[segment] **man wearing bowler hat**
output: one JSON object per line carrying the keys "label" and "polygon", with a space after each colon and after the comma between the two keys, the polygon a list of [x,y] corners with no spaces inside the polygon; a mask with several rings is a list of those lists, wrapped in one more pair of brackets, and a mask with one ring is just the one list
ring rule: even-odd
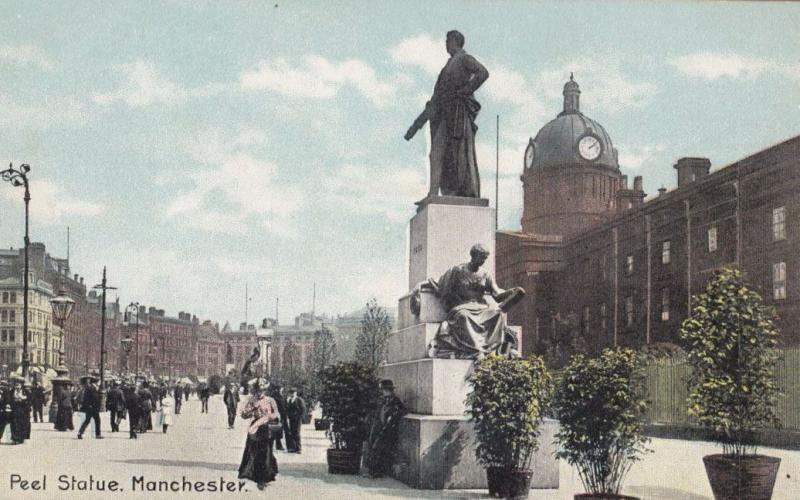
{"label": "man wearing bowler hat", "polygon": [[100,414],[101,398],[100,393],[95,385],[98,379],[92,375],[87,375],[80,378],[80,381],[83,386],[82,401],[81,399],[80,410],[85,414],[85,418],[79,430],[77,438],[82,440],[82,436],[88,425],[90,419],[94,419],[95,435],[96,439],[102,439],[101,432]]}
{"label": "man wearing bowler hat", "polygon": [[373,417],[368,443],[368,448],[365,463],[368,475],[373,478],[379,478],[389,473],[393,463],[394,451],[397,446],[399,424],[402,418],[407,412],[405,407],[401,401],[395,394],[392,380],[385,379],[380,381],[380,387],[382,394],[380,405]]}

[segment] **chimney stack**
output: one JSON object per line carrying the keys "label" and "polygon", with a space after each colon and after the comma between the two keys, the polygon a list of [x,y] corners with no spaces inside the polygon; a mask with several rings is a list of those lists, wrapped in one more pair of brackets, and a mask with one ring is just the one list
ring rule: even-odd
{"label": "chimney stack", "polygon": [[678,186],[679,188],[702,178],[709,174],[711,163],[708,158],[696,157],[685,157],[679,159],[674,166],[678,173]]}

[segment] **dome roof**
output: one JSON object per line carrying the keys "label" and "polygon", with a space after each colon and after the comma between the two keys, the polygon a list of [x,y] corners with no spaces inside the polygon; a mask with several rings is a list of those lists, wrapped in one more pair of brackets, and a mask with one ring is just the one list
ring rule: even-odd
{"label": "dome roof", "polygon": [[[617,153],[607,132],[600,124],[581,113],[579,107],[579,99],[580,91],[577,83],[573,79],[571,74],[569,81],[564,85],[564,110],[553,120],[542,127],[532,141],[534,145],[534,154],[531,170],[578,166],[600,166],[615,170],[619,169]],[[578,142],[587,135],[596,138],[600,148],[600,154],[594,159],[586,159],[579,153]]]}

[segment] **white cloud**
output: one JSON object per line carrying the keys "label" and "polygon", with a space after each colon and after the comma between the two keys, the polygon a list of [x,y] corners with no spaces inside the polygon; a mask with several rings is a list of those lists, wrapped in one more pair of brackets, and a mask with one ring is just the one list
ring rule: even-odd
{"label": "white cloud", "polygon": [[670,64],[682,73],[688,76],[708,80],[716,80],[721,78],[744,79],[754,79],[765,73],[774,73],[800,80],[800,65],[785,64],[774,60],[751,57],[735,53],[725,53],[705,51],[678,57],[671,60]]}
{"label": "white cloud", "polygon": [[383,106],[394,96],[395,88],[393,84],[380,80],[373,68],[363,61],[356,59],[349,59],[338,62],[329,60],[319,55],[307,55],[302,59],[302,63],[297,65],[283,58],[278,58],[271,61],[261,61],[254,70],[243,72],[240,76],[240,87],[249,90],[265,90],[292,97],[318,99],[332,99],[346,86],[353,87],[372,103],[377,106]]}
{"label": "white cloud", "polygon": [[176,104],[185,101],[188,95],[187,91],[179,85],[161,76],[153,64],[139,59],[132,63],[119,65],[115,68],[123,75],[124,82],[116,91],[94,95],[94,101],[103,104],[109,104],[120,100],[131,107],[142,107],[157,104]]}
{"label": "white cloud", "polygon": [[355,164],[345,164],[322,181],[333,202],[338,206],[343,206],[357,214],[381,214],[394,223],[406,220],[412,213],[413,203],[424,197],[427,192],[428,182],[419,169],[404,167],[388,168]]}
{"label": "white cloud", "polygon": [[42,69],[47,70],[52,69],[53,63],[44,51],[38,47],[30,45],[21,45],[17,46],[7,45],[2,45],[0,48],[0,60],[3,60],[22,65],[31,65],[38,66]]}
{"label": "white cloud", "polygon": [[183,220],[193,227],[207,231],[228,234],[244,234],[255,224],[265,231],[275,234],[289,236],[293,234],[291,220],[304,204],[304,193],[296,186],[282,184],[276,180],[277,165],[261,158],[253,149],[265,143],[266,137],[261,131],[245,130],[232,137],[224,137],[218,132],[212,131],[197,138],[188,144],[189,154],[207,168],[185,174],[194,186],[178,193],[165,208],[166,218]]}
{"label": "white cloud", "polygon": [[17,102],[8,95],[0,93],[0,126],[3,130],[16,129],[28,129],[43,130],[55,125],[60,126],[67,124],[83,122],[86,118],[83,104],[71,97],[45,97],[39,102],[32,104]]}
{"label": "white cloud", "polygon": [[398,64],[418,67],[432,75],[437,75],[446,62],[449,57],[446,51],[445,46],[444,39],[440,38],[439,39],[427,34],[420,34],[403,40],[388,50],[393,61]]}
{"label": "white cloud", "polygon": [[623,145],[618,145],[619,157],[619,163],[621,168],[626,169],[637,170],[652,163],[658,156],[666,150],[666,146],[659,144],[654,145],[648,145],[637,147],[627,147]]}
{"label": "white cloud", "polygon": [[562,93],[564,83],[568,80],[570,73],[574,73],[574,77],[581,87],[581,110],[591,117],[593,109],[609,115],[613,115],[635,109],[640,109],[649,103],[653,95],[658,92],[658,87],[653,83],[642,81],[635,81],[624,74],[618,61],[605,59],[601,60],[587,57],[582,57],[560,67],[542,71],[537,79],[537,87],[547,98],[547,103],[558,103],[558,107],[553,111],[558,111],[563,98]]}
{"label": "white cloud", "polygon": [[[98,203],[82,200],[65,191],[61,185],[51,181],[40,179],[31,179],[30,184],[31,199],[30,204],[30,216],[40,224],[57,224],[63,221],[66,217],[75,216],[95,216],[101,214],[104,210],[103,206]],[[23,204],[22,188],[2,190],[3,196],[20,208]]]}

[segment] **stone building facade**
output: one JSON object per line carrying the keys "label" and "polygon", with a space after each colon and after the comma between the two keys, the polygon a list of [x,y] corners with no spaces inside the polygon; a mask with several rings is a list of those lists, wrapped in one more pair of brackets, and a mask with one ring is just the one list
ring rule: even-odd
{"label": "stone building facade", "polygon": [[[523,175],[524,203],[521,231],[498,231],[496,265],[500,285],[522,285],[529,292],[523,304],[511,312],[511,323],[523,325],[523,351],[565,356],[572,352],[595,353],[607,345],[641,346],[658,343],[678,344],[678,328],[690,311],[692,295],[700,292],[714,271],[728,265],[741,268],[750,284],[778,313],[783,346],[796,346],[800,341],[800,143],[800,135],[711,172],[708,158],[681,158],[676,162],[677,188],[660,192],[646,201],[640,176],[631,185],[620,171],[612,141],[601,126],[582,114],[576,100],[581,91],[572,79],[564,87],[565,111],[545,126],[531,142]],[[589,135],[594,138],[581,151],[581,140]]]}

